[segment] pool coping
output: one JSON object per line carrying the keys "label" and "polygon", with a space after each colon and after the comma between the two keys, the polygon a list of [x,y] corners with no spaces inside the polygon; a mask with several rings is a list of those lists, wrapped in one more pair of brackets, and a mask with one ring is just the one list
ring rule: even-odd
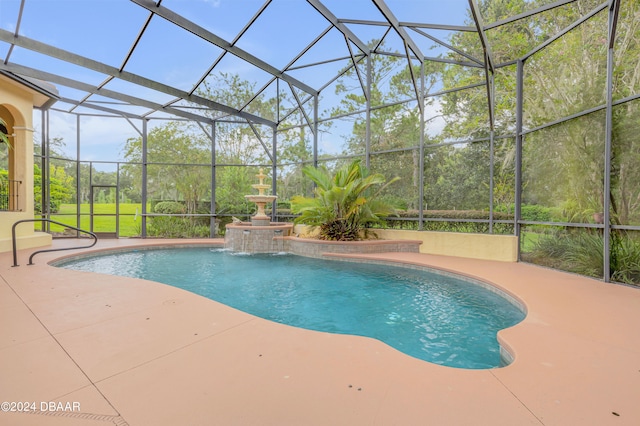
{"label": "pool coping", "polygon": [[[213,419],[222,424],[546,424],[640,424],[640,336],[636,325],[640,317],[640,290],[521,263],[511,263],[411,253],[377,253],[357,256],[363,260],[408,263],[465,275],[497,285],[524,302],[529,314],[520,324],[500,332],[501,341],[516,357],[510,366],[488,370],[461,370],[418,361],[372,339],[295,329],[244,314],[193,294],[158,283],[70,271],[48,265],[49,261],[76,254],[44,253],[35,258],[36,265],[11,268],[10,254],[3,252],[0,256],[0,377],[12,386],[0,386],[0,400],[81,401],[82,412],[40,412],[32,414],[0,412],[0,423],[32,425],[36,415],[38,425],[81,424],[155,425],[172,424],[209,424]],[[167,245],[213,244],[214,240],[102,240],[96,250]],[[66,246],[74,242],[55,241],[53,246]],[[20,250],[21,259],[33,250]]]}

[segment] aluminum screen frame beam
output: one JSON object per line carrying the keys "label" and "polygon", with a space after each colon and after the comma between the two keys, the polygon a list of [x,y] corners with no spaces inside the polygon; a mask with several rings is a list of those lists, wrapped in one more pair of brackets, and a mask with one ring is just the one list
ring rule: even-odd
{"label": "aluminum screen frame beam", "polygon": [[315,94],[316,90],[295,78],[292,77],[281,71],[264,61],[241,49],[211,32],[167,8],[156,4],[154,0],[129,0],[140,6],[208,42],[232,54],[270,74],[285,81],[310,94]]}
{"label": "aluminum screen frame beam", "polygon": [[190,102],[232,115],[238,116],[250,121],[268,125],[276,124],[271,121],[258,116],[253,115],[196,95],[191,95],[187,92],[129,72],[121,71],[117,68],[53,46],[22,36],[16,37],[10,32],[0,28],[0,40],[26,49],[101,73],[131,83],[180,98]]}
{"label": "aluminum screen frame beam", "polygon": [[483,25],[483,21],[476,0],[468,0],[470,9],[474,19],[479,37],[485,54],[485,65],[488,70],[492,73],[494,72],[494,66],[493,55],[492,55],[488,40],[484,31]]}
{"label": "aluminum screen frame beam", "polygon": [[595,8],[587,14],[583,16],[544,42],[534,48],[525,54],[519,59],[525,60],[547,47],[549,45],[580,25],[594,17],[595,15],[603,10],[608,7],[609,3],[607,2],[601,4]]}
{"label": "aluminum screen frame beam", "polygon": [[[399,21],[399,26],[404,27],[430,29],[450,31],[471,32],[478,32],[475,26],[465,26],[441,24],[435,24],[403,21]],[[339,19],[339,23],[354,24],[359,24],[373,26],[388,26],[389,22],[367,20],[345,19]]]}
{"label": "aluminum screen frame beam", "polygon": [[485,31],[486,30],[492,29],[515,22],[519,20],[527,18],[543,12],[567,5],[568,4],[576,2],[578,0],[561,0],[554,3],[543,6],[530,11],[519,14],[509,18],[494,22],[483,27]]}
{"label": "aluminum screen frame beam", "polygon": [[613,150],[612,146],[613,132],[613,93],[615,41],[620,4],[620,0],[611,0],[609,9],[607,62],[606,95],[605,141],[605,151],[604,156],[605,164],[603,188],[604,192],[603,207],[603,223],[604,227],[603,238],[603,278],[605,282],[611,282],[611,203],[612,199],[611,184],[611,177]]}
{"label": "aluminum screen frame beam", "polygon": [[482,18],[476,0],[468,0],[470,9],[472,13],[478,32],[484,53],[484,64],[487,95],[487,102],[488,106],[490,130],[494,132],[494,99],[492,94],[493,90],[493,76],[495,72],[494,63],[488,40],[484,31]]}
{"label": "aluminum screen frame beam", "polygon": [[[388,22],[421,63],[424,62],[425,57],[421,50],[412,38],[408,34],[405,28],[401,26],[399,21],[383,0],[372,0],[373,2]],[[410,62],[411,58],[407,54],[407,58]]]}
{"label": "aluminum screen frame beam", "polygon": [[319,0],[306,0],[313,7],[339,31],[349,40],[352,42],[366,55],[370,55],[370,48],[361,40],[346,26]]}
{"label": "aluminum screen frame beam", "polygon": [[[463,51],[425,32],[421,29],[416,27],[411,27],[411,29],[422,36],[427,38],[452,51],[476,63],[481,66],[485,66],[482,61]],[[424,60],[430,60],[430,58],[425,57]]]}
{"label": "aluminum screen frame beam", "polygon": [[[209,122],[213,119],[206,117],[191,113],[170,107],[166,107],[156,103],[107,89],[100,89],[92,85],[68,78],[22,66],[13,64],[4,65],[0,62],[0,70],[5,70],[14,73],[38,79],[47,81],[90,93],[107,97],[124,102],[132,106],[146,107],[155,112],[160,111],[191,120],[203,122]],[[65,102],[76,105],[76,107],[82,106],[93,109],[104,110],[104,108],[88,102],[80,102],[75,100],[61,99]],[[123,116],[137,118],[143,118],[146,116],[128,113],[128,112],[111,109],[111,112]]]}

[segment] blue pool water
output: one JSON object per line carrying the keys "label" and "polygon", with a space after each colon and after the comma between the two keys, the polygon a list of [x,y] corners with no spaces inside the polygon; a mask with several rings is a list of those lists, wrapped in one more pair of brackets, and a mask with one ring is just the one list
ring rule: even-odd
{"label": "blue pool water", "polygon": [[499,295],[471,282],[431,272],[391,266],[313,259],[291,255],[238,255],[212,248],[172,248],[113,253],[70,261],[58,265],[66,268],[147,279],[179,287],[265,319],[313,330],[373,337],[415,358],[442,365],[471,369],[493,368],[502,365],[496,333],[521,321],[525,315],[520,309]]}

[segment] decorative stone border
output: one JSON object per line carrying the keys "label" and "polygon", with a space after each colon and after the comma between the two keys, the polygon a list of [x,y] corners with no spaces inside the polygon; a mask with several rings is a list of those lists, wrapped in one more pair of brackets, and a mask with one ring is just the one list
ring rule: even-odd
{"label": "decorative stone border", "polygon": [[247,222],[240,222],[226,225],[225,248],[233,251],[247,253],[269,253],[286,252],[302,256],[320,258],[326,253],[349,254],[360,254],[390,252],[405,252],[418,253],[422,240],[389,239],[353,241],[328,241],[311,238],[301,238],[292,235],[294,227],[292,223],[274,222],[267,226],[254,226]]}
{"label": "decorative stone border", "polygon": [[349,254],[361,254],[391,252],[402,252],[419,253],[419,248],[422,243],[420,240],[375,240],[353,241],[327,241],[314,239],[289,236],[290,237],[282,237],[284,251],[294,254],[309,257],[321,258],[326,253]]}

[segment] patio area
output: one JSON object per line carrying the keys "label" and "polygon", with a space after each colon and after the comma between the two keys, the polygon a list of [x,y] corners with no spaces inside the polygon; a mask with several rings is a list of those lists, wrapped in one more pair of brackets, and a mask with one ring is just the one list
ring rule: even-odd
{"label": "patio area", "polygon": [[[426,265],[472,276],[493,283],[520,299],[529,310],[525,321],[499,334],[500,340],[516,358],[510,366],[489,370],[462,370],[439,366],[409,357],[374,339],[304,330],[260,319],[191,293],[159,283],[67,270],[47,265],[50,261],[79,251],[45,253],[34,257],[35,265],[26,266],[30,250],[19,251],[19,267],[12,267],[11,253],[0,253],[0,424],[19,425],[353,425],[640,425],[640,335],[636,329],[640,318],[640,290],[522,263],[509,263],[410,253],[386,253],[354,256],[364,259]],[[221,240],[157,240],[122,239],[100,241],[93,250],[163,244],[222,244]],[[75,240],[54,240],[54,248],[78,244]],[[27,407],[35,412],[10,412]]]}

